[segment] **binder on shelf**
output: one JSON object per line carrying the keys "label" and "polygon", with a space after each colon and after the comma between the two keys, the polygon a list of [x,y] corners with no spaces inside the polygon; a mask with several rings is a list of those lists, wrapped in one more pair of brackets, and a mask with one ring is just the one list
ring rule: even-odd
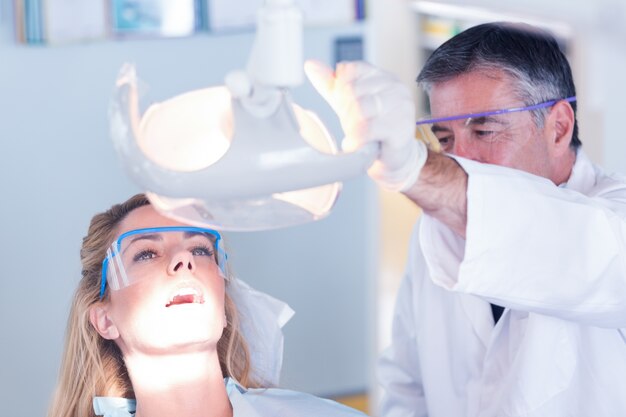
{"label": "binder on shelf", "polygon": [[100,40],[107,38],[107,32],[108,20],[106,11],[105,2],[98,0],[36,0],[43,3],[43,7],[45,11],[43,22],[43,41],[48,44],[59,44]]}
{"label": "binder on shelf", "polygon": [[110,1],[112,21],[111,29],[114,36],[144,36],[167,37],[182,37],[191,35],[196,32],[199,26],[196,0],[114,0]]}
{"label": "binder on shelf", "polygon": [[355,16],[356,20],[360,21],[365,20],[366,16],[366,1],[364,0],[355,0]]}

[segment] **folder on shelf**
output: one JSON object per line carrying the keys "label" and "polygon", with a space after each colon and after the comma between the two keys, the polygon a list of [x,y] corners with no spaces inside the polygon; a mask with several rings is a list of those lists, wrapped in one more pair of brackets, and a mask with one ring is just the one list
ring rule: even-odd
{"label": "folder on shelf", "polygon": [[201,25],[198,21],[198,0],[112,0],[110,4],[111,10],[111,28],[114,35],[122,36],[135,35],[141,36],[176,37],[188,36],[194,33]]}
{"label": "folder on shelf", "polygon": [[103,39],[107,37],[107,29],[108,23],[107,14],[105,6],[106,2],[99,0],[33,0],[40,3],[44,10],[42,22],[43,26],[39,31],[43,34],[42,40],[49,44],[53,44],[86,41]]}

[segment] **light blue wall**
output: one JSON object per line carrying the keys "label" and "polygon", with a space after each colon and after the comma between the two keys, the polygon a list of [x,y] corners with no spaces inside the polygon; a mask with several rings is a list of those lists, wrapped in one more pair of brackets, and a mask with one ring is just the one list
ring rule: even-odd
{"label": "light blue wall", "polygon": [[[226,72],[245,65],[253,35],[249,33],[176,39],[97,43],[51,47],[28,47],[14,43],[8,6],[4,2],[0,14],[0,263],[2,270],[0,277],[0,403],[2,416],[27,417],[44,415],[56,379],[70,297],[80,275],[78,250],[91,216],[139,191],[124,175],[107,136],[107,105],[118,69],[126,60],[136,63],[140,75],[152,88],[158,99],[196,88],[221,83]],[[323,221],[286,230],[229,236],[236,273],[249,283],[289,302],[298,313],[286,327],[286,348],[283,381],[287,386],[323,395],[358,391],[367,387],[370,331],[366,298],[372,296],[367,287],[373,282],[375,190],[365,177],[347,183],[332,215]],[[334,36],[364,32],[363,26],[306,29],[304,55],[331,62]],[[330,118],[332,114],[310,87],[304,86],[293,92],[296,100]],[[339,135],[337,119],[332,121],[332,130]]]}

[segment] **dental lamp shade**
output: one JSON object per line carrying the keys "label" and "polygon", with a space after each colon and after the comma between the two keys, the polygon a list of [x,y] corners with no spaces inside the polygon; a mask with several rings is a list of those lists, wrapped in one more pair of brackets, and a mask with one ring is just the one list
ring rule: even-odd
{"label": "dental lamp shade", "polygon": [[291,1],[270,0],[261,8],[256,37],[247,72],[236,71],[226,76],[226,85],[191,91],[152,105],[141,115],[136,72],[133,66],[125,65],[120,72],[109,116],[113,143],[128,175],[142,188],[155,208],[164,215],[184,223],[223,230],[244,231],[273,229],[300,224],[324,218],[329,214],[341,189],[341,182],[365,172],[375,158],[378,150],[376,144],[348,153],[340,153],[334,140],[317,116],[291,102],[288,88],[302,82],[301,33],[301,18]]}

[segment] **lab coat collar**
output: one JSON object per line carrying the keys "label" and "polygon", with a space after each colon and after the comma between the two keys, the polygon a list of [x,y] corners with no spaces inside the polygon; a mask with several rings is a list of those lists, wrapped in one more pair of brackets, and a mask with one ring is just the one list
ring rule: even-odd
{"label": "lab coat collar", "polygon": [[[492,317],[491,308],[489,303],[480,297],[470,294],[460,294],[461,302],[462,307],[476,334],[485,348],[489,347],[491,338],[493,337],[494,325]],[[505,309],[500,320],[502,320],[509,311]]]}

